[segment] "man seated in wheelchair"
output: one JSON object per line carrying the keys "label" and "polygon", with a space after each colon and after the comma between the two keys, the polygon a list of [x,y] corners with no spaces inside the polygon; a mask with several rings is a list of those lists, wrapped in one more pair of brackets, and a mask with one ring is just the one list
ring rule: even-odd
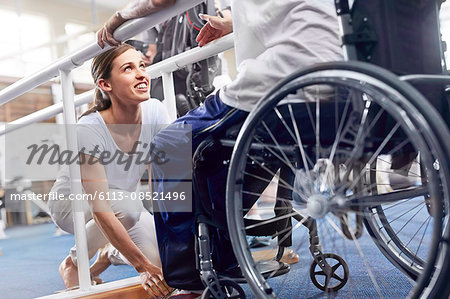
{"label": "man seated in wheelchair", "polygon": [[[279,247],[290,247],[290,216],[308,227],[314,267],[328,258],[338,260],[338,266],[346,264],[337,254],[321,253],[315,221],[332,214],[340,219],[340,234],[353,241],[361,236],[363,216],[366,229],[382,252],[398,268],[414,281],[420,275],[427,256],[423,240],[442,235],[438,228],[444,225],[439,213],[448,215],[448,197],[443,199],[441,189],[449,190],[446,169],[448,155],[437,149],[448,139],[438,125],[444,123],[423,96],[409,86],[403,86],[393,74],[372,65],[351,63],[339,63],[311,66],[320,62],[342,60],[338,24],[333,1],[267,1],[263,3],[255,1],[232,1],[233,26],[235,33],[235,48],[239,74],[235,80],[207,99],[204,105],[182,117],[155,137],[154,146],[163,156],[165,163],[153,164],[152,173],[153,185],[160,197],[169,198],[183,193],[184,201],[154,201],[155,219],[160,254],[165,278],[171,287],[198,291],[211,282],[207,268],[210,259],[204,255],[204,246],[210,251],[215,272],[222,276],[235,278],[241,274],[232,249],[246,247],[231,243],[227,227],[234,228],[226,220],[226,179],[243,206],[235,209],[244,214],[250,210],[272,180],[279,180],[274,214],[287,210],[287,217],[280,216],[272,227],[245,224],[245,235],[276,234]],[[208,21],[199,36],[199,46],[231,31],[229,19],[204,16]],[[372,52],[372,61],[398,74],[439,72],[439,68],[426,72],[431,63],[423,63],[425,70],[405,70],[376,62],[378,52]],[[433,233],[414,234],[415,239],[401,233],[413,225],[418,230],[428,225],[427,220],[436,224]],[[324,291],[335,291],[344,286],[348,278],[348,267],[336,286],[320,285],[310,274],[314,284]],[[398,174],[413,178],[410,182],[395,184],[384,182],[383,174]],[[306,206],[311,221],[295,217],[291,205],[295,208]],[[356,229],[350,229],[348,211],[356,213]],[[408,204],[421,208],[413,217],[401,218],[411,209]],[[399,215],[389,214],[390,204],[406,211]],[[229,172],[228,163],[238,130],[241,134],[234,149]],[[287,270],[284,264],[277,264],[278,270],[272,274],[281,274]],[[203,224],[207,224],[209,244],[204,238]],[[433,144],[435,131],[442,144]],[[425,123],[413,115],[425,114]],[[409,221],[417,215],[425,221]],[[242,265],[245,274],[252,265]],[[326,261],[316,273],[324,272]],[[369,5],[367,1],[355,1],[360,5]],[[392,65],[403,66],[395,58]],[[421,92],[428,98],[427,87]],[[248,228],[260,227],[264,232]],[[421,9],[424,1],[414,9]],[[245,128],[240,127],[246,118]],[[380,33],[378,43],[382,44]],[[377,51],[386,49],[380,46]]]}
{"label": "man seated in wheelchair", "polygon": [[[176,288],[195,290],[204,288],[199,276],[196,245],[197,221],[210,224],[210,236],[214,269],[220,274],[233,277],[240,275],[227,231],[225,212],[225,185],[228,168],[226,164],[231,154],[231,147],[221,146],[219,139],[237,135],[241,124],[261,99],[280,81],[296,70],[321,62],[342,60],[343,55],[340,45],[338,24],[333,0],[319,1],[293,0],[285,1],[266,1],[262,4],[259,0],[237,1],[231,0],[232,18],[201,15],[206,22],[197,39],[200,46],[234,31],[236,59],[239,73],[235,80],[207,98],[203,106],[189,112],[157,135],[153,141],[155,147],[163,156],[165,163],[152,163],[152,178],[154,189],[161,197],[168,196],[166,200],[154,201],[155,218],[160,254],[165,278],[169,285]],[[272,171],[261,174],[261,167],[255,167],[250,171],[265,176],[267,180],[255,179],[251,192],[258,194],[264,190],[280,166],[279,162],[269,166]],[[171,201],[167,199],[175,192],[183,193],[185,200]],[[248,209],[254,204],[258,197],[250,194],[245,203]]]}

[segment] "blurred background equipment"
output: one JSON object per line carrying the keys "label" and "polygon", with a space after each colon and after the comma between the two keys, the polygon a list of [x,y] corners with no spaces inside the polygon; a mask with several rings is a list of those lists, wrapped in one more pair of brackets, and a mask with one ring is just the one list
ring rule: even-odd
{"label": "blurred background equipment", "polygon": [[[184,52],[197,46],[196,38],[200,30],[206,22],[199,18],[200,13],[212,15],[216,15],[216,8],[213,0],[208,0],[164,22],[158,26],[150,29],[143,34],[143,41],[135,40],[126,41],[149,58],[148,64],[153,64],[161,61],[173,56]],[[207,96],[215,90],[213,83],[215,77],[221,74],[221,60],[216,55],[206,59],[192,64],[173,73],[178,116],[182,116],[192,109],[196,108],[201,105]],[[162,101],[164,99],[162,82],[161,78],[152,79],[150,95]]]}

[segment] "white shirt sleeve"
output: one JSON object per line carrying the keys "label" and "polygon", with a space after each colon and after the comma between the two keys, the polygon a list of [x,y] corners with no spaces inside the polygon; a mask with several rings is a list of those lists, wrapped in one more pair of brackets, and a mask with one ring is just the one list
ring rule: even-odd
{"label": "white shirt sleeve", "polygon": [[77,137],[79,152],[99,158],[100,154],[105,150],[105,141],[106,143],[105,136],[101,133],[104,132],[104,127],[100,124],[94,123],[82,122],[83,118],[89,116],[85,116],[79,120],[81,121],[77,125]]}
{"label": "white shirt sleeve", "polygon": [[148,140],[152,140],[155,135],[162,129],[166,127],[167,125],[171,123],[169,118],[168,113],[164,105],[157,99],[152,98],[147,101],[141,104],[143,111],[143,123],[148,129],[149,135],[147,136]]}
{"label": "white shirt sleeve", "polygon": [[158,122],[160,125],[166,125],[171,123],[166,107],[159,101],[157,101],[156,108],[157,112]]}
{"label": "white shirt sleeve", "polygon": [[223,8],[227,7],[231,6],[231,0],[216,0],[216,7],[220,9],[225,9]]}

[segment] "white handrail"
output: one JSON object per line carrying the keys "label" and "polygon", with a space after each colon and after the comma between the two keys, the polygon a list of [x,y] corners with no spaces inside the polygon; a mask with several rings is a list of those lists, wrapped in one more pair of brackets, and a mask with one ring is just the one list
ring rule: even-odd
{"label": "white handrail", "polygon": [[[227,50],[233,47],[233,33],[210,43],[201,48],[197,47],[172,57],[150,66],[147,68],[147,72],[151,78],[156,78],[165,73],[173,72],[194,62],[202,60]],[[15,120],[5,125],[0,128],[0,136],[31,124],[45,120],[55,116],[63,111],[62,101],[35,112]],[[75,96],[75,106],[80,106],[88,103],[93,100],[94,90],[90,90]]]}
{"label": "white handrail", "polygon": [[[95,41],[93,43],[78,51],[67,56],[63,57],[40,71],[28,77],[22,79],[0,91],[0,106],[37,87],[55,77],[59,76],[61,70],[70,70],[79,66],[88,60],[108,49],[108,45],[102,50]],[[202,2],[202,0],[180,0],[175,2],[174,6],[157,12],[145,17],[128,21],[118,28],[114,34],[114,38],[120,41],[126,40],[136,35],[145,30],[153,27],[159,24],[173,16],[181,13]]]}
{"label": "white handrail", "polygon": [[[75,107],[91,101],[93,97],[93,90],[74,97],[73,85],[71,77],[71,70],[81,65],[88,60],[111,47],[108,46],[102,49],[95,42],[75,53],[62,58],[42,70],[11,85],[0,91],[0,106],[12,100],[55,77],[60,76],[62,84],[63,103],[56,104],[33,113],[9,123],[0,129],[0,136],[14,130],[51,117],[64,111],[65,124],[75,124]],[[233,47],[233,36],[229,35],[202,48],[196,48],[149,67],[147,70],[151,78],[162,76],[166,102],[169,109],[169,114],[176,115],[175,99],[173,94],[173,81],[172,72],[180,68],[224,51]],[[160,23],[174,15],[182,13],[191,7],[203,1],[201,0],[179,0],[173,7],[145,17],[127,22],[118,28],[114,35],[115,39],[123,41],[132,37],[139,33]],[[88,263],[87,244],[84,214],[80,212],[74,212],[75,238],[77,246],[78,275],[80,284],[80,292],[98,292],[90,284]],[[74,152],[78,147],[75,132],[66,129],[66,141]],[[71,180],[71,191],[77,194],[82,192],[81,179],[75,180]],[[74,165],[70,165],[71,177],[80,178],[79,169]],[[72,203],[74,211],[81,211],[79,205]]]}
{"label": "white handrail", "polygon": [[183,67],[196,62],[230,49],[234,47],[234,37],[233,33],[232,33],[225,36],[202,47],[197,47],[172,57],[166,59],[161,62],[151,66],[147,68],[147,72],[151,78],[155,78],[160,76],[164,73],[167,73],[175,71]]}

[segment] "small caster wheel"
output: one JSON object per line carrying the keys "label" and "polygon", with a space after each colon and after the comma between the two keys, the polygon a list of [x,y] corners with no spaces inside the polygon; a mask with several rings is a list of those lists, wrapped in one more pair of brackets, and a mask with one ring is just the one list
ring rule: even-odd
{"label": "small caster wheel", "polygon": [[310,266],[310,277],[314,285],[319,289],[326,292],[334,292],[340,289],[347,283],[349,275],[349,270],[347,265],[343,258],[335,254],[331,253],[324,253],[323,256],[327,264],[325,268],[329,267],[329,271],[322,269],[317,263],[315,259]]}
{"label": "small caster wheel", "polygon": [[[225,279],[220,279],[219,281],[221,288],[221,290],[217,290],[220,294],[221,295],[226,297],[220,297],[223,298],[242,299],[246,298],[245,294],[243,290],[239,285],[239,284],[231,280]],[[207,299],[214,298],[209,287],[204,290],[204,291],[201,297],[201,299]]]}

